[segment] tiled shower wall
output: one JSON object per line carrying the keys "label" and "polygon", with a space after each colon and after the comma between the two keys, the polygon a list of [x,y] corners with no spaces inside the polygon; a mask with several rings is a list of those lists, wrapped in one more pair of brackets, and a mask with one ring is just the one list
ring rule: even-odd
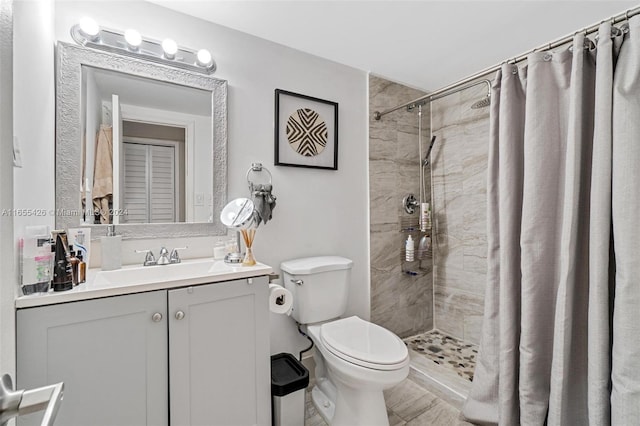
{"label": "tiled shower wall", "polygon": [[481,85],[437,100],[432,103],[432,123],[433,133],[437,138],[432,154],[433,206],[433,216],[435,233],[434,256],[434,326],[445,333],[478,344],[481,335],[484,295],[487,269],[486,202],[486,189],[489,139],[489,107],[473,110],[470,106],[487,95],[486,85]]}
{"label": "tiled shower wall", "polygon": [[[407,234],[400,231],[402,221],[408,218],[418,219],[419,211],[410,216],[401,208],[401,200],[411,192],[419,199],[418,110],[408,112],[405,108],[389,114],[378,121],[373,118],[373,112],[391,108],[422,96],[423,92],[371,75],[369,82],[370,108],[369,174],[370,186],[370,239],[371,261],[371,320],[404,338],[433,328],[433,281],[431,260],[421,262],[423,269],[419,269],[417,262],[403,262],[401,256]],[[429,141],[430,111],[428,104],[423,109],[423,156]],[[418,271],[418,275],[412,276],[402,272],[407,269]],[[424,171],[429,177],[429,167]],[[413,237],[420,237],[414,232]],[[430,184],[427,178],[427,188]]]}

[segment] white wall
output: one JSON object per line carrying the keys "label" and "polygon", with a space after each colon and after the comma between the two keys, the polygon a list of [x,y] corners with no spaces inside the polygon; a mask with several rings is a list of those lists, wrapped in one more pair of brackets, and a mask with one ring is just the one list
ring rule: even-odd
{"label": "white wall", "polygon": [[[0,0],[0,100],[0,160],[0,209],[13,209],[13,160],[12,146],[13,123],[12,96],[13,90],[12,71],[12,9],[10,0]],[[0,214],[0,270],[0,374],[9,373],[15,381],[15,319],[13,302],[16,292],[16,277],[14,273],[14,258],[13,219],[11,215]]]}
{"label": "white wall", "polygon": [[[335,254],[353,258],[354,264],[348,313],[369,318],[367,143],[367,77],[365,72],[334,63],[260,39],[143,2],[78,2],[56,1],[55,6],[55,39],[71,42],[69,28],[84,15],[92,16],[99,24],[117,29],[136,28],[144,35],[156,39],[171,37],[181,45],[194,48],[207,48],[212,52],[218,66],[217,77],[227,79],[229,83],[229,142],[228,159],[229,199],[248,195],[245,174],[252,162],[261,162],[273,172],[274,193],[278,198],[273,220],[258,230],[254,251],[258,260],[271,265],[277,270],[283,260],[305,256]],[[277,88],[339,102],[339,171],[315,170],[273,166],[273,144],[274,92]],[[16,174],[16,192],[41,195],[38,207],[53,207],[53,146],[51,138],[32,138],[32,147],[26,155],[30,162],[40,158],[45,167],[32,178]],[[46,62],[46,66],[18,70],[27,74],[21,80],[29,80],[28,74],[38,74],[31,77],[36,83],[16,110],[21,121],[29,122],[35,132],[34,122],[49,122],[54,118],[51,109],[34,109],[33,100],[53,92],[53,59],[48,51],[37,52],[39,61]],[[306,341],[298,336],[291,318],[273,316],[271,323],[272,352],[297,351],[306,346]],[[189,243],[192,253],[212,254],[213,238],[198,238]],[[123,247],[127,252],[134,247],[155,248],[163,243],[170,247],[174,241],[129,241]]]}
{"label": "white wall", "polygon": [[[22,168],[14,168],[14,202],[17,209],[49,209],[55,207],[54,181],[55,125],[55,111],[54,38],[53,2],[45,0],[14,1],[14,133],[19,141],[22,154]],[[31,225],[47,225],[54,229],[55,217],[48,215],[43,217],[37,216],[16,217],[14,226],[16,239],[24,234],[24,227]]]}
{"label": "white wall", "polygon": [[[49,0],[13,1],[13,40],[11,36],[11,26],[10,1],[2,0],[0,64],[0,142],[1,149],[0,156],[0,206],[4,209],[43,209],[54,204],[53,160],[54,150],[54,119],[53,4]],[[1,216],[0,221],[0,300],[0,372],[13,372],[15,365],[15,352],[14,299],[18,293],[17,259],[16,240],[28,225],[54,225],[52,216]],[[21,152],[22,168],[12,168],[12,134],[18,138]]]}

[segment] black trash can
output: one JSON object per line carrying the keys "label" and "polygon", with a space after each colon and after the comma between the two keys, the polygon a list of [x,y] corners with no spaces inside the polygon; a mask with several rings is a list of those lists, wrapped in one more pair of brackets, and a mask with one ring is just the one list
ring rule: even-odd
{"label": "black trash can", "polygon": [[271,367],[272,421],[273,426],[299,426],[304,424],[305,394],[305,390],[309,383],[309,373],[305,366],[291,354],[287,353],[280,353],[271,356]]}

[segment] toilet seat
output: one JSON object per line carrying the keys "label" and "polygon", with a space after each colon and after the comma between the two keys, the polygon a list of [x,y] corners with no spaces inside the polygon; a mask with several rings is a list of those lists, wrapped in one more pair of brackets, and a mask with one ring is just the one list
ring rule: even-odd
{"label": "toilet seat", "polygon": [[348,362],[367,368],[378,370],[394,370],[404,367],[408,361],[408,351],[406,346],[400,338],[385,328],[361,319],[355,316],[320,325],[320,337],[326,349],[336,356]]}

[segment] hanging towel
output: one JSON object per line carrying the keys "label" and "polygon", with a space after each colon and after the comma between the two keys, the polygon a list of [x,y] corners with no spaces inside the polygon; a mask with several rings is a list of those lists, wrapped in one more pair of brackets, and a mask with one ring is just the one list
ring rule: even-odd
{"label": "hanging towel", "polygon": [[272,184],[259,184],[254,187],[253,196],[253,200],[256,218],[256,224],[260,224],[261,221],[266,224],[272,217],[272,212],[276,205],[276,198],[272,193]]}
{"label": "hanging towel", "polygon": [[95,158],[94,181],[92,194],[94,209],[100,213],[100,223],[104,224],[110,223],[109,210],[109,203],[113,195],[113,153],[112,130],[111,126],[105,125],[101,125],[96,142],[96,153]]}

